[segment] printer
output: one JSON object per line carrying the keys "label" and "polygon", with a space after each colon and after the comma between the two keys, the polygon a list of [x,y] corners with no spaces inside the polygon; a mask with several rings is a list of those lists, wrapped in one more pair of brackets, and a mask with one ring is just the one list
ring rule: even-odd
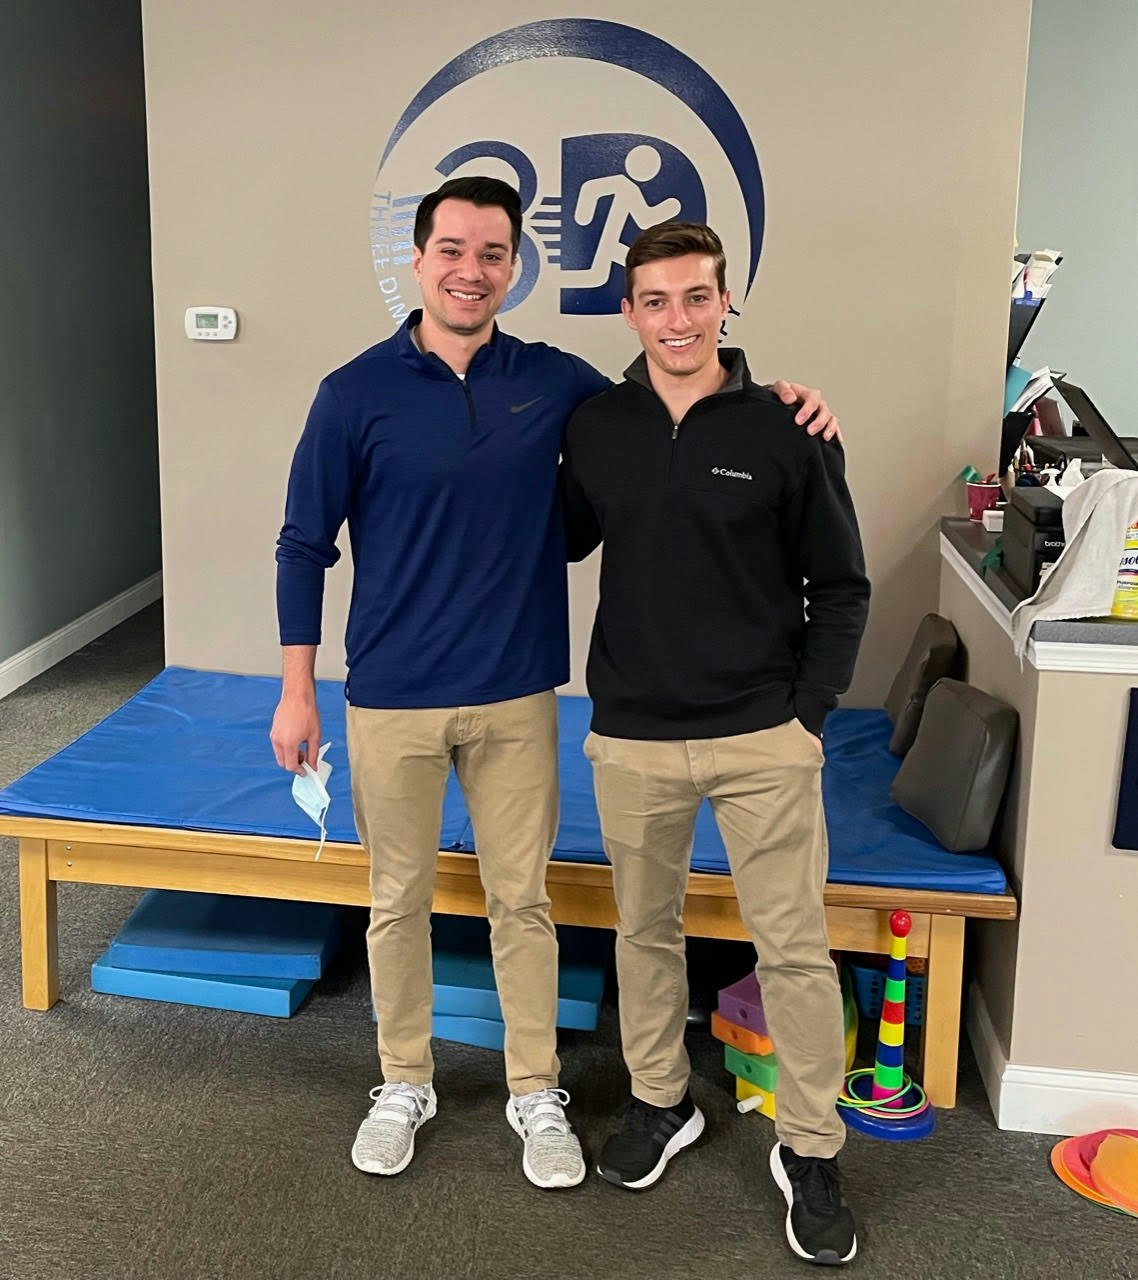
{"label": "printer", "polygon": [[1014,585],[1027,597],[1034,594],[1042,578],[1058,558],[1065,544],[1062,516],[1064,502],[1047,487],[1033,486],[1017,486],[1010,489],[1004,515],[1003,534],[1003,569]]}

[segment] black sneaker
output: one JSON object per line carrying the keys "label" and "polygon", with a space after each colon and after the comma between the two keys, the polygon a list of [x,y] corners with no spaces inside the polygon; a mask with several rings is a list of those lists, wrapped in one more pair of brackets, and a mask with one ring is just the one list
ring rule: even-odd
{"label": "black sneaker", "polygon": [[789,1205],[785,1229],[792,1250],[800,1257],[819,1265],[839,1265],[853,1259],[857,1246],[853,1216],[842,1195],[836,1158],[801,1157],[783,1143],[775,1143],[770,1156],[771,1173]]}
{"label": "black sneaker", "polygon": [[623,1112],[624,1123],[622,1129],[607,1140],[602,1148],[597,1168],[601,1176],[611,1183],[632,1190],[647,1189],[659,1179],[672,1156],[695,1141],[704,1130],[704,1115],[694,1104],[688,1092],[673,1108],[653,1106],[634,1097]]}

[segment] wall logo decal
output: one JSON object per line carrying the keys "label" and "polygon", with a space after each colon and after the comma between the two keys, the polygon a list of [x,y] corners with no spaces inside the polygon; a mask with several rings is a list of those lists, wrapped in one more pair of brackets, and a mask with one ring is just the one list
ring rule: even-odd
{"label": "wall logo decal", "polygon": [[399,324],[417,303],[418,293],[410,266],[415,209],[423,196],[447,177],[486,172],[519,188],[524,218],[519,268],[502,310],[526,304],[550,320],[554,315],[591,317],[619,314],[625,252],[640,230],[667,219],[710,221],[725,241],[736,316],[754,281],[763,242],[765,203],[759,160],[745,124],[724,90],[693,59],[659,37],[627,25],[597,19],[569,18],[534,21],[490,36],[456,56],[424,84],[393,127],[379,161],[371,213],[371,251],[380,291],[392,320]]}

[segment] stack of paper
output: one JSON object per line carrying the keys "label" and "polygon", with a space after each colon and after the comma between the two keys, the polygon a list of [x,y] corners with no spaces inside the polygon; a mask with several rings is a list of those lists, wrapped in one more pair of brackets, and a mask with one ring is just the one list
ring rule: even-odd
{"label": "stack of paper", "polygon": [[1051,278],[1062,259],[1062,254],[1054,250],[1037,250],[1025,256],[1026,260],[1013,259],[1012,266],[1011,292],[1013,299],[1028,299],[1041,300],[1046,297],[1050,287]]}
{"label": "stack of paper", "polygon": [[1027,411],[1054,386],[1054,379],[1063,375],[1053,373],[1047,365],[1033,372],[1029,372],[1017,363],[1013,363],[1009,368],[1006,376],[1004,413]]}

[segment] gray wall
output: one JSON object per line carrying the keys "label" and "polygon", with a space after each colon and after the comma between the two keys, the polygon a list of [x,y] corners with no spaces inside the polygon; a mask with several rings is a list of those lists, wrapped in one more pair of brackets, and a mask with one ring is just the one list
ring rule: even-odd
{"label": "gray wall", "polygon": [[0,662],[160,570],[160,548],[148,190],[140,10],[136,3],[69,0],[5,0],[0,9],[0,130],[5,176],[0,204]]}
{"label": "gray wall", "polygon": [[1125,434],[1138,435],[1130,383],[1138,350],[1138,8],[1132,0],[1099,0],[1083,7],[1064,0],[1033,0],[1018,220],[1020,249],[1057,248],[1066,254],[1047,302],[1024,348],[1022,362],[1034,368],[1045,364],[1068,371],[1072,381],[1084,386],[1108,419]]}

